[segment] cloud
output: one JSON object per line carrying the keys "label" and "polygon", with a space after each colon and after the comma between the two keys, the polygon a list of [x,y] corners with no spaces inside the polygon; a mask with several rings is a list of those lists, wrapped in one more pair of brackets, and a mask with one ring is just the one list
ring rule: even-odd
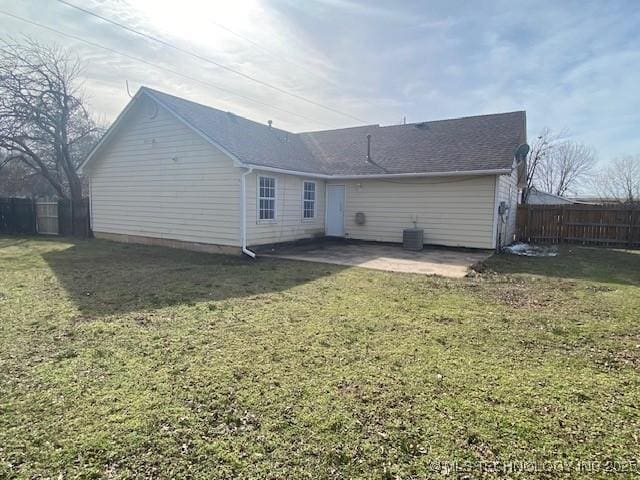
{"label": "cloud", "polygon": [[388,21],[407,23],[415,21],[415,15],[412,15],[396,5],[391,7],[380,6],[369,2],[360,3],[356,1],[348,0],[310,0],[325,7],[329,10],[333,12],[337,10],[351,14],[367,17],[376,17]]}
{"label": "cloud", "polygon": [[[594,145],[603,159],[640,151],[638,100],[640,38],[636,32],[640,16],[640,2],[543,1],[528,5],[502,0],[473,5],[449,1],[361,2],[354,0],[259,0],[158,2],[149,0],[88,0],[80,5],[260,79],[374,123],[397,123],[406,115],[409,122],[527,108],[531,138],[544,126],[556,129],[568,128],[576,139]],[[8,34],[30,33],[43,41],[65,44],[86,61],[85,85],[92,107],[107,119],[113,119],[128,100],[124,86],[127,79],[133,88],[145,84],[262,121],[272,117],[277,126],[295,131],[352,125],[357,122],[293,98],[130,33],[53,1],[35,0],[20,2],[0,0],[1,8],[200,80],[195,82],[141,63],[1,17],[2,26]],[[308,121],[203,84],[210,83],[313,119]]]}

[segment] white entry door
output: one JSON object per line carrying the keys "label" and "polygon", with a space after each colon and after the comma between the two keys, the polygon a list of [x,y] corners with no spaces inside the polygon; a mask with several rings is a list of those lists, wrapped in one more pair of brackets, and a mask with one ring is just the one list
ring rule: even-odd
{"label": "white entry door", "polygon": [[325,234],[328,236],[333,236],[340,237],[344,236],[345,189],[345,185],[327,185],[326,196],[326,221]]}

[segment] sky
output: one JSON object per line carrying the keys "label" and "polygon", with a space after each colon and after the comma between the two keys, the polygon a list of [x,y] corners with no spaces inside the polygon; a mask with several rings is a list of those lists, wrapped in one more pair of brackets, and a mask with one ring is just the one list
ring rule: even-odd
{"label": "sky", "polygon": [[0,0],[0,10],[66,33],[70,38],[0,13],[0,36],[5,38],[26,35],[45,43],[55,43],[68,49],[83,62],[82,82],[88,105],[95,116],[108,125],[124,107],[132,93],[144,85],[263,122],[273,120],[274,126],[296,132],[351,126],[365,123],[387,125],[440,119],[526,109],[530,142],[545,128],[568,132],[569,137],[593,147],[601,164],[621,155],[640,154],[640,1],[454,1],[260,0],[205,1],[191,0],[66,0],[218,64],[210,63],[122,29],[55,0]]}

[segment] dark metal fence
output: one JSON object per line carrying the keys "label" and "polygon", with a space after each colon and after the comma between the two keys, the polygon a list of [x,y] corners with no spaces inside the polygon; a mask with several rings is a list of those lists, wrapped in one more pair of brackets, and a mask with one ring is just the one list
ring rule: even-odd
{"label": "dark metal fence", "polygon": [[58,203],[59,234],[63,236],[69,236],[86,237],[90,236],[90,222],[89,199],[86,198],[78,202],[73,202],[69,200],[60,200]]}
{"label": "dark metal fence", "polygon": [[0,232],[12,234],[36,234],[36,220],[35,205],[32,199],[18,198],[0,198]]}
{"label": "dark metal fence", "polygon": [[[0,198],[0,233],[13,234],[33,234],[40,233],[37,226],[56,221],[51,215],[56,209],[48,209],[38,208],[37,202],[31,199],[17,198]],[[58,200],[57,205],[57,234],[64,236],[89,237],[91,233],[90,222],[89,200],[85,198],[81,201],[75,202],[68,200]],[[56,234],[55,229],[50,226],[41,233]],[[46,216],[46,223],[44,218],[37,219],[39,213]]]}

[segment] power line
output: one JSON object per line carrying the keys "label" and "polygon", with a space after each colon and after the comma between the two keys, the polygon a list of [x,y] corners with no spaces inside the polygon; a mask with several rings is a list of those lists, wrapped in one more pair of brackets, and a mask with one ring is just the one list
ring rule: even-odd
{"label": "power line", "polygon": [[120,55],[124,57],[153,67],[173,74],[184,78],[219,90],[276,110],[316,123],[320,123],[326,126],[331,125],[316,120],[312,118],[275,106],[218,85],[198,79],[169,68],[148,61],[100,44],[90,41],[78,36],[61,31],[49,26],[0,10],[0,13],[18,20],[50,31],[62,36]]}
{"label": "power line", "polygon": [[319,79],[324,82],[328,82],[335,86],[336,83],[316,73],[309,68],[291,59],[278,54],[262,46],[262,45],[248,37],[233,30],[219,23],[209,19],[210,23],[223,30],[243,40],[269,56],[277,60],[289,63]]}
{"label": "power line", "polygon": [[58,2],[104,21],[127,31],[156,42],[197,59],[211,64],[261,85],[269,88],[302,101],[309,103],[318,107],[363,123],[367,123],[367,121],[359,118],[350,114],[322,104],[315,101],[259,79],[216,61],[170,43],[152,35],[145,33],[123,24],[63,0],[57,0]]}
{"label": "power line", "polygon": [[[283,61],[289,63],[319,79],[324,82],[328,82],[332,85],[337,85],[337,83],[316,73],[306,66],[300,63],[276,53],[273,51],[262,46],[262,45],[248,37],[233,30],[219,23],[209,19],[209,22],[219,28],[247,42],[267,55],[279,61]],[[360,98],[360,101],[365,103],[370,106],[375,108],[376,106],[366,99]]]}
{"label": "power line", "polygon": [[203,85],[208,86],[253,102],[257,104],[295,116],[315,123],[319,123],[325,126],[331,127],[331,125],[313,119],[304,115],[275,106],[218,85],[184,74],[180,72],[128,54],[112,48],[90,41],[78,36],[61,31],[49,26],[19,16],[0,9],[0,13],[7,16],[23,22],[55,33],[62,36],[84,43],[93,47],[102,49],[117,54],[121,56],[150,66]]}

